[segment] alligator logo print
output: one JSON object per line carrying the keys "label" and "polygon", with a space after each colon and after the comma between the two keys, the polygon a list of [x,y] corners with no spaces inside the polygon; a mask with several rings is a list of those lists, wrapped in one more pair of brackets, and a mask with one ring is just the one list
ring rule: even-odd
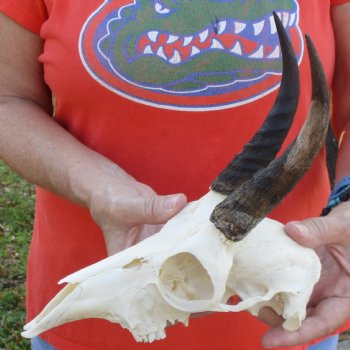
{"label": "alligator logo print", "polygon": [[296,0],[110,0],[104,2],[87,20],[81,32],[79,46],[80,54],[83,64],[93,78],[108,89],[131,100],[161,108],[195,111],[221,109],[244,104],[264,96],[278,87],[281,75],[281,54],[275,25],[273,20],[272,11],[276,11],[280,17],[291,38],[300,62],[303,54],[303,41],[298,23],[299,15],[299,7]]}

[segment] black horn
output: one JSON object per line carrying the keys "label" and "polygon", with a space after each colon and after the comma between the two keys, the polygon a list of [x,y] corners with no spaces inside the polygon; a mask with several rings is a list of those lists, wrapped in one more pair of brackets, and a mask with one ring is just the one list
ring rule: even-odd
{"label": "black horn", "polygon": [[267,166],[273,160],[280,149],[291,126],[297,109],[299,96],[299,78],[298,63],[294,51],[284,27],[276,13],[274,13],[274,16],[280,43],[283,67],[281,84],[278,95],[272,108],[261,127],[238,155],[232,160],[211,185],[211,189],[222,194],[229,194],[245,181],[249,179],[259,170]]}
{"label": "black horn", "polygon": [[318,153],[324,142],[330,119],[330,96],[326,78],[315,48],[310,38],[306,36],[307,45],[310,61],[312,80],[312,97],[311,106],[305,122],[299,134],[292,144],[285,151],[280,158],[274,160],[265,168],[256,173],[252,178],[243,184],[227,197],[224,201],[217,205],[211,215],[210,219],[221,232],[229,239],[235,241],[243,239],[249,231],[253,228],[272,210],[277,206],[284,197],[288,194],[309,168]]}

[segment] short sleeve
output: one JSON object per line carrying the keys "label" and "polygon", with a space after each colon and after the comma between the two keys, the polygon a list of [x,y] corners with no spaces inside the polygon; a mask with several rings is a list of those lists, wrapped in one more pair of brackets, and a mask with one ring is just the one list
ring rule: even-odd
{"label": "short sleeve", "polygon": [[34,33],[39,35],[42,24],[44,23],[48,16],[44,0],[20,0],[22,1],[14,0],[0,0],[0,12],[4,14],[12,19],[27,29]]}
{"label": "short sleeve", "polygon": [[343,4],[350,2],[350,0],[330,0],[331,6],[335,6]]}

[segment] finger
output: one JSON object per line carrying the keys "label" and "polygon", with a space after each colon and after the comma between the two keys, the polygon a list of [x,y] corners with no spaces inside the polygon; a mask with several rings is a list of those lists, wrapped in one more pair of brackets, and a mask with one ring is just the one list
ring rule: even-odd
{"label": "finger", "polygon": [[290,222],[285,225],[285,230],[288,235],[294,240],[300,244],[307,247],[314,249],[322,245],[340,243],[344,238],[344,223],[335,216],[333,217],[325,217],[313,218],[302,221],[296,222]]}
{"label": "finger", "polygon": [[119,252],[120,251],[125,249],[133,244],[129,242],[128,237],[129,237],[126,232],[118,229],[114,229],[113,231],[109,232],[104,232],[104,235],[106,246],[108,256],[110,256]]}
{"label": "finger", "polygon": [[297,331],[293,332],[286,331],[281,327],[273,328],[263,336],[263,346],[267,348],[294,346],[307,343],[315,339],[329,335],[335,331],[345,323],[350,314],[350,302],[348,299],[340,298],[331,298],[323,301],[314,309],[314,313],[304,320],[301,327]]}
{"label": "finger", "polygon": [[277,327],[282,325],[284,321],[284,319],[273,310],[272,309],[268,307],[264,307],[259,311],[258,318],[265,323],[271,327]]}
{"label": "finger", "polygon": [[161,196],[143,197],[139,197],[139,202],[137,208],[135,208],[135,214],[134,218],[137,224],[162,224],[166,222],[184,208],[187,202],[185,195],[181,194],[177,194],[175,195]]}

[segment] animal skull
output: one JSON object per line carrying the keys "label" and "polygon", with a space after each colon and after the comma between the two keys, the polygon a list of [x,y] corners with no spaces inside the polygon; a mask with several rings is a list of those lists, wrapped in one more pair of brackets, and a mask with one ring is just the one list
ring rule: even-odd
{"label": "animal skull", "polygon": [[[264,125],[244,149],[215,180],[209,192],[199,200],[188,204],[186,208],[166,224],[159,233],[121,252],[83,269],[63,279],[59,283],[68,283],[36,318],[24,327],[23,337],[33,337],[44,331],[70,321],[88,318],[103,318],[116,323],[129,330],[137,341],[151,342],[165,337],[165,327],[178,321],[187,325],[190,314],[204,311],[233,312],[248,310],[256,316],[262,307],[269,306],[285,319],[283,327],[291,331],[297,330],[305,316],[306,307],[314,286],[320,275],[320,261],[313,250],[298,245],[286,235],[282,224],[265,217],[291,189],[310,165],[322,145],[329,121],[329,97],[322,69],[309,37],[307,41],[312,68],[313,84],[313,102],[306,122],[297,138],[281,157],[272,161],[279,149],[290,126],[296,109],[298,92],[293,95],[290,90],[298,90],[298,72],[294,54],[280,21],[275,14],[283,55],[283,78],[278,98]],[[256,149],[264,146],[265,132],[271,134],[271,128],[264,130],[282,116],[289,121],[286,126],[274,131],[277,140],[273,146],[268,145],[268,154],[264,151],[264,163],[261,157],[247,167],[247,160]],[[235,305],[227,304],[228,298],[239,295],[241,301]],[[282,100],[283,104],[282,112],[280,106]]]}
{"label": "animal skull", "polygon": [[[320,268],[319,259],[313,250],[299,246],[284,233],[283,225],[270,219],[265,219],[247,235],[246,239],[238,242],[224,240],[221,232],[208,220],[203,221],[204,217],[208,217],[216,205],[223,200],[223,196],[211,191],[207,195],[189,205],[178,215],[169,221],[159,233],[130,248],[75,273],[59,282],[68,284],[46,307],[41,314],[26,326],[22,336],[32,337],[48,329],[70,321],[91,317],[106,319],[130,330],[137,341],[151,341],[165,337],[164,330],[168,323],[181,322],[187,324],[190,314],[205,311],[241,311],[247,309],[256,315],[263,306],[269,306],[286,319],[284,326],[291,331],[297,329],[305,316],[305,308],[314,285],[319,278]],[[233,295],[239,295],[243,300],[236,305],[227,305],[226,301]]]}

